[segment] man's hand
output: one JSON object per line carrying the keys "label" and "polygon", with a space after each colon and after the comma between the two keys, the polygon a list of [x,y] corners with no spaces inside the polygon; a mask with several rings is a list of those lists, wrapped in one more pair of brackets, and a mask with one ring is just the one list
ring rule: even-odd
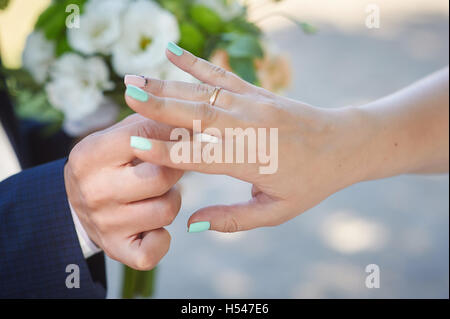
{"label": "man's hand", "polygon": [[182,176],[182,171],[155,165],[137,160],[130,146],[130,136],[139,136],[167,140],[172,127],[144,118],[136,114],[107,129],[90,135],[77,144],[71,152],[64,171],[66,189],[69,201],[89,236],[110,257],[139,270],[148,270],[154,267],[167,252],[170,244],[170,235],[163,227],[172,223],[181,206],[181,195],[174,185]]}

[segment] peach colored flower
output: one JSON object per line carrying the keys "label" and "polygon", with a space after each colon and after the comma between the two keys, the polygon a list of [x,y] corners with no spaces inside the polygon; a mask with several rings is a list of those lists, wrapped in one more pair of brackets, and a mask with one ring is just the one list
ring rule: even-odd
{"label": "peach colored flower", "polygon": [[261,87],[273,92],[278,92],[283,90],[287,88],[290,84],[292,79],[292,75],[291,66],[289,61],[287,57],[282,55],[272,55],[266,54],[264,58],[256,60],[255,63],[258,78],[260,82]]}
{"label": "peach colored flower", "polygon": [[227,52],[224,50],[222,49],[218,49],[214,51],[209,60],[210,62],[227,70],[227,71],[231,71],[231,68],[228,61],[229,57]]}
{"label": "peach colored flower", "polygon": [[[256,73],[261,87],[273,92],[277,92],[281,91],[289,86],[292,79],[291,66],[288,58],[282,55],[271,55],[266,53],[265,57],[262,59],[257,59],[255,62]],[[232,71],[228,60],[230,55],[223,49],[219,49],[214,52],[209,60],[210,62],[223,68],[229,71]]]}

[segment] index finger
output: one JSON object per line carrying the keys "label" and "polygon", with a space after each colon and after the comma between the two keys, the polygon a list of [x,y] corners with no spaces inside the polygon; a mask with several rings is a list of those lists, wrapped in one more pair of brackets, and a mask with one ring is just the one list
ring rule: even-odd
{"label": "index finger", "polygon": [[157,96],[132,85],[128,85],[125,94],[125,99],[128,106],[145,117],[174,126],[192,129],[195,121],[200,120],[202,128],[210,127],[214,127],[223,132],[228,127],[235,127],[238,121],[232,115],[230,111],[215,106],[205,102],[183,100],[174,98],[162,97]]}
{"label": "index finger", "polygon": [[252,92],[254,90],[254,86],[239,77],[235,74],[196,56],[178,46],[174,42],[169,42],[167,46],[166,54],[169,60],[176,66],[203,82],[214,86],[218,86],[230,91],[243,94]]}
{"label": "index finger", "polygon": [[[116,165],[122,165],[132,161],[137,158],[130,149],[130,136],[139,136],[164,140],[169,140],[173,127],[165,124],[156,122],[150,119],[145,119],[118,127],[114,129],[108,129],[89,136],[84,140],[75,146],[84,148],[84,152],[77,152],[80,154],[90,154],[87,159],[79,158],[80,162],[90,166],[94,162],[104,162]],[[89,163],[85,162],[89,159]]]}

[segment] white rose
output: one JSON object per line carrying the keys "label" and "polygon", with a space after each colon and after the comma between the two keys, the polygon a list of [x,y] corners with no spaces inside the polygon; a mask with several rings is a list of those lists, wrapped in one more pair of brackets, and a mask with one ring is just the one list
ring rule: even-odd
{"label": "white rose", "polygon": [[166,61],[165,63],[161,65],[160,72],[160,78],[166,80],[176,81],[180,81],[194,83],[199,83],[200,81],[195,78],[191,75],[189,73],[185,72],[171,63],[170,61]]}
{"label": "white rose", "polygon": [[105,98],[94,112],[80,120],[68,120],[64,121],[63,126],[64,131],[71,136],[80,136],[87,133],[91,132],[97,129],[107,127],[113,124],[117,119],[119,111],[119,107],[112,101],[106,98]]}
{"label": "white rose", "polygon": [[244,12],[244,8],[241,4],[234,0],[196,0],[195,3],[201,5],[205,6],[209,8],[219,15],[223,20],[228,21],[240,15]]}
{"label": "white rose", "polygon": [[166,61],[165,50],[168,42],[172,41],[177,42],[179,38],[179,30],[177,21],[174,15],[162,8],[156,2],[145,0],[138,0],[131,3],[124,14],[122,21],[122,34],[120,39],[114,47],[113,52],[112,64],[114,69],[119,76],[123,76],[126,74],[136,74],[154,77],[159,77],[160,73],[160,64]]}
{"label": "white rose", "polygon": [[120,0],[91,0],[86,3],[84,12],[80,18],[80,28],[74,28],[68,29],[67,33],[68,41],[71,47],[80,52],[89,55],[97,53],[109,54],[114,43],[119,39],[121,32],[121,14],[130,1]]}
{"label": "white rose", "polygon": [[62,111],[65,117],[65,126],[69,125],[74,122],[79,122],[87,118],[97,111],[105,99],[103,91],[113,89],[114,85],[109,79],[109,71],[107,66],[103,60],[97,57],[84,58],[74,53],[67,53],[60,57],[53,65],[50,71],[51,81],[45,86],[50,103],[56,108]]}
{"label": "white rose", "polygon": [[40,31],[35,31],[28,36],[22,58],[23,66],[32,76],[37,83],[42,84],[46,80],[48,73],[49,68],[55,59],[55,47],[54,43],[47,40],[44,34]]}

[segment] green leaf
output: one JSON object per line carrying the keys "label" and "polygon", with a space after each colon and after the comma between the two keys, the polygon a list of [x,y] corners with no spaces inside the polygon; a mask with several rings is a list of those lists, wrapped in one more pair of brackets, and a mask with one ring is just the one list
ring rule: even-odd
{"label": "green leaf", "polygon": [[185,21],[187,16],[188,10],[188,6],[191,4],[192,0],[157,0],[158,3],[165,9],[169,11],[175,15],[178,21]]}
{"label": "green leaf", "polygon": [[314,34],[318,32],[317,28],[307,23],[301,22],[299,22],[300,26],[302,29],[304,33],[309,34]]}
{"label": "green leaf", "polygon": [[63,38],[56,42],[56,56],[58,57],[64,54],[64,53],[72,51],[72,50],[69,44],[66,36],[63,37]]}
{"label": "green leaf", "polygon": [[73,4],[78,5],[80,9],[80,13],[83,13],[84,6],[87,1],[88,0],[65,0],[65,5],[66,7],[71,4]]}
{"label": "green leaf", "polygon": [[133,110],[128,107],[121,106],[119,109],[119,113],[117,117],[117,122],[119,122],[126,118],[127,117],[135,113]]}
{"label": "green leaf", "polygon": [[303,22],[292,16],[283,12],[272,12],[257,21],[260,22],[267,19],[268,19],[272,17],[283,17],[294,23],[296,25],[306,34],[313,34],[317,32],[317,28],[305,22]]}
{"label": "green leaf", "polygon": [[224,24],[222,20],[218,14],[211,9],[203,5],[193,5],[190,10],[190,15],[193,21],[196,23],[207,32],[213,34],[219,33],[222,29]]}
{"label": "green leaf", "polygon": [[180,33],[181,35],[179,43],[180,46],[197,56],[201,56],[205,45],[205,37],[198,28],[194,25],[190,23],[182,23],[180,26]]}
{"label": "green leaf", "polygon": [[221,37],[218,35],[212,35],[208,37],[207,37],[205,42],[205,46],[203,52],[203,56],[199,56],[205,59],[209,59],[211,55],[216,49],[220,48],[224,49],[223,44],[221,41]]}
{"label": "green leaf", "polygon": [[252,58],[243,58],[229,57],[229,63],[233,71],[243,79],[253,84],[257,84],[257,77],[253,60]]}
{"label": "green leaf", "polygon": [[61,4],[55,3],[51,4],[46,10],[44,10],[38,18],[38,19],[35,25],[35,28],[40,29],[44,27],[54,16],[58,14],[58,13],[62,8]]}
{"label": "green leaf", "polygon": [[54,16],[52,16],[42,28],[43,31],[45,35],[48,40],[54,40],[64,35],[66,30],[65,20],[66,18],[64,11],[62,9],[62,13],[58,11]]}
{"label": "green leaf", "polygon": [[63,1],[54,1],[47,9],[42,12],[37,21],[35,25],[35,29],[41,29],[44,33],[47,39],[52,40],[58,39],[65,35],[66,31],[66,18],[70,13],[66,12],[66,8],[69,4],[73,4],[77,5],[80,9],[80,13],[83,13],[84,6],[87,0],[67,0]]}
{"label": "green leaf", "polygon": [[0,10],[2,10],[6,9],[7,5],[8,7],[9,1],[10,0],[0,0]]}
{"label": "green leaf", "polygon": [[261,35],[262,31],[254,24],[248,21],[245,16],[243,17],[237,17],[227,22],[224,28],[224,32],[231,33],[243,33],[250,34],[256,36],[257,36]]}
{"label": "green leaf", "polygon": [[37,94],[25,89],[21,90],[16,92],[15,101],[15,110],[17,114],[21,118],[28,118],[44,123],[60,125],[62,122],[64,116],[63,116],[62,112],[52,107],[49,102],[46,95],[45,91],[40,90]]}
{"label": "green leaf", "polygon": [[287,14],[281,13],[279,13],[279,15],[284,17],[292,22],[302,29],[302,31],[306,34],[314,34],[318,32],[317,28],[305,22],[303,22],[294,17]]}
{"label": "green leaf", "polygon": [[222,36],[225,41],[229,41],[229,44],[225,48],[228,53],[231,57],[242,58],[253,58],[257,57],[259,58],[263,57],[263,51],[259,42],[258,38],[254,36],[246,34],[229,33]]}
{"label": "green leaf", "polygon": [[18,91],[20,92],[23,89],[28,89],[31,91],[42,91],[42,86],[36,83],[30,73],[23,69],[4,69],[2,70],[6,75],[6,80],[9,91],[13,94]]}

